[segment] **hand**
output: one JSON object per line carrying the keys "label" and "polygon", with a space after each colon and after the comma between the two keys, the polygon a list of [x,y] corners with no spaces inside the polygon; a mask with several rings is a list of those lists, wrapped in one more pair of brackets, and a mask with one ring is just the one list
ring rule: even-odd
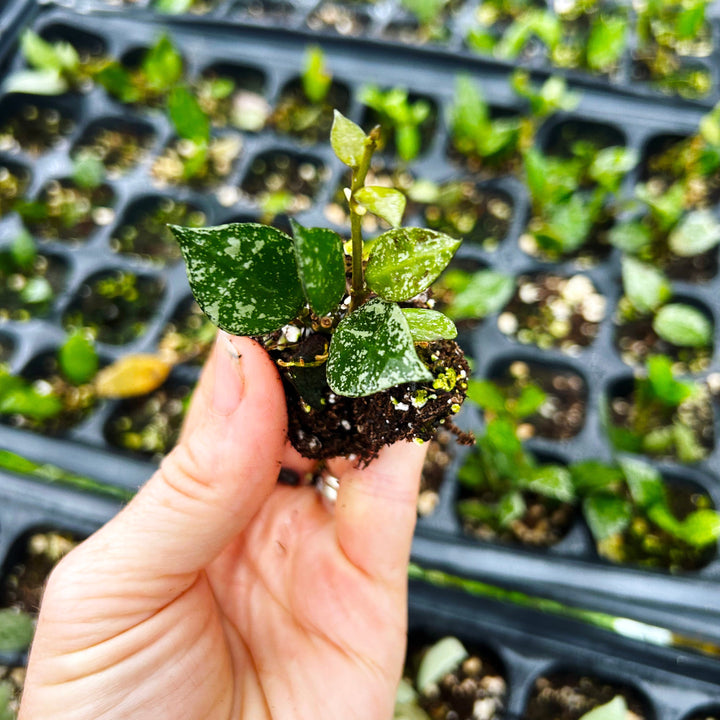
{"label": "hand", "polygon": [[313,488],[276,485],[282,463],[304,472],[311,463],[286,448],[286,414],[283,388],[272,361],[256,342],[221,334],[196,390],[179,444],[166,458],[158,471],[121,513],[62,560],[48,581],[29,664],[19,720],[259,720],[390,719],[405,652],[407,569],[424,448],[407,442],[388,447],[364,470],[339,462],[331,469],[341,480],[334,511]]}

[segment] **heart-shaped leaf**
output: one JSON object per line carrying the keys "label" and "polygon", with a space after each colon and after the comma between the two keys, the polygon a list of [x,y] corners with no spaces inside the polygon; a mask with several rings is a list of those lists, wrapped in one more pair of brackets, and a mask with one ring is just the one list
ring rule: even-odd
{"label": "heart-shaped leaf", "polygon": [[663,273],[650,265],[641,262],[630,256],[625,256],[622,261],[622,274],[625,293],[635,308],[642,313],[648,313],[654,311],[671,297],[672,291],[670,283]]}
{"label": "heart-shaped leaf", "polygon": [[659,471],[649,464],[634,458],[626,457],[619,461],[627,482],[632,498],[636,504],[642,507],[648,507],[656,503],[665,501],[665,492],[663,480]]}
{"label": "heart-shaped leaf", "polygon": [[575,494],[570,472],[566,467],[557,465],[546,465],[541,467],[533,469],[524,480],[525,487],[544,496],[549,497],[565,502],[570,502],[574,499]]}
{"label": "heart-shaped leaf", "polygon": [[451,260],[461,241],[439,232],[421,228],[399,228],[388,231],[377,238],[367,263],[366,280],[369,287],[384,299],[391,301],[399,301],[408,300],[428,288],[440,274]]}
{"label": "heart-shaped leaf", "polygon": [[291,219],[294,238],[295,254],[299,276],[306,298],[314,312],[320,316],[328,314],[339,304],[346,290],[346,274],[342,238],[332,230],[324,228],[306,228]]}
{"label": "heart-shaped leaf", "polygon": [[406,205],[406,198],[404,194],[397,189],[378,186],[366,186],[356,191],[354,197],[357,201],[371,212],[384,219],[394,227],[399,227]]}
{"label": "heart-shaped leaf", "polygon": [[293,242],[290,237],[275,228],[253,223],[235,223],[211,228],[198,229],[176,226],[170,226],[181,247],[186,264],[189,281],[197,302],[215,325],[231,333],[242,335],[255,335],[274,331],[295,318],[304,304],[304,296],[298,273]]}
{"label": "heart-shaped leaf", "polygon": [[408,324],[414,343],[429,342],[444,339],[454,339],[457,335],[457,330],[453,321],[438,311],[419,308],[402,308],[402,312]]}
{"label": "heart-shaped leaf", "polygon": [[691,257],[706,252],[720,243],[720,224],[712,213],[707,210],[697,210],[687,214],[670,234],[668,241],[670,249],[677,255],[683,257]]}
{"label": "heart-shaped leaf", "polygon": [[337,157],[344,163],[352,168],[358,167],[365,151],[367,137],[363,130],[355,123],[342,115],[339,111],[335,110],[333,124],[331,130],[331,145]]}
{"label": "heart-shaped leaf", "polygon": [[711,343],[713,335],[713,325],[703,312],[689,305],[678,303],[663,306],[657,313],[653,322],[653,328],[658,335],[665,340],[680,347],[702,347],[707,346]]}
{"label": "heart-shaped leaf", "polygon": [[408,382],[431,381],[433,376],[417,356],[407,322],[398,305],[373,298],[343,319],[338,326],[331,342],[327,367],[327,377],[329,386],[336,394],[351,397],[365,396]]}
{"label": "heart-shaped leaf", "polygon": [[583,503],[583,513],[589,527],[596,542],[602,541],[611,536],[622,532],[628,525],[632,517],[632,505],[622,498],[617,496],[600,493],[586,497]]}

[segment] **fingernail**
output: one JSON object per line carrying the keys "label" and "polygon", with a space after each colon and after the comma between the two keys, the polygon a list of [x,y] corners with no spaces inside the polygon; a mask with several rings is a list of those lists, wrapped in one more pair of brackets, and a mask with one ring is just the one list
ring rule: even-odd
{"label": "fingernail", "polygon": [[244,377],[241,365],[241,357],[228,334],[220,330],[218,334],[218,341],[217,356],[215,360],[215,380],[212,403],[213,410],[219,415],[228,416],[236,410],[241,401],[244,387]]}

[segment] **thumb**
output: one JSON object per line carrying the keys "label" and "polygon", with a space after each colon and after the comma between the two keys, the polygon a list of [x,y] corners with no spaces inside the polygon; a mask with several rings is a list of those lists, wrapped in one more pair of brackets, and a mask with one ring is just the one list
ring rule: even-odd
{"label": "thumb", "polygon": [[118,564],[129,569],[134,582],[151,582],[156,578],[195,573],[209,564],[250,521],[275,486],[285,447],[287,418],[282,384],[273,363],[261,346],[247,338],[232,337],[220,331],[212,354],[205,367],[194,395],[184,429],[178,444],[164,460],[159,469],[128,506],[91,540],[113,550],[105,557],[112,557],[116,574]]}

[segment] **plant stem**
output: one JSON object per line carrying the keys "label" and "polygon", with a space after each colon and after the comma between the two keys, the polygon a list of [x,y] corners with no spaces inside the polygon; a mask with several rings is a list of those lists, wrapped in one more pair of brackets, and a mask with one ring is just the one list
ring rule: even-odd
{"label": "plant stem", "polygon": [[354,193],[364,186],[365,180],[370,167],[371,160],[380,140],[380,127],[376,126],[368,135],[363,156],[358,166],[353,170],[350,191],[350,196],[348,200],[350,216],[352,247],[352,272],[350,312],[354,310],[362,300],[364,293],[363,258],[362,214],[357,211],[357,204],[353,197]]}

